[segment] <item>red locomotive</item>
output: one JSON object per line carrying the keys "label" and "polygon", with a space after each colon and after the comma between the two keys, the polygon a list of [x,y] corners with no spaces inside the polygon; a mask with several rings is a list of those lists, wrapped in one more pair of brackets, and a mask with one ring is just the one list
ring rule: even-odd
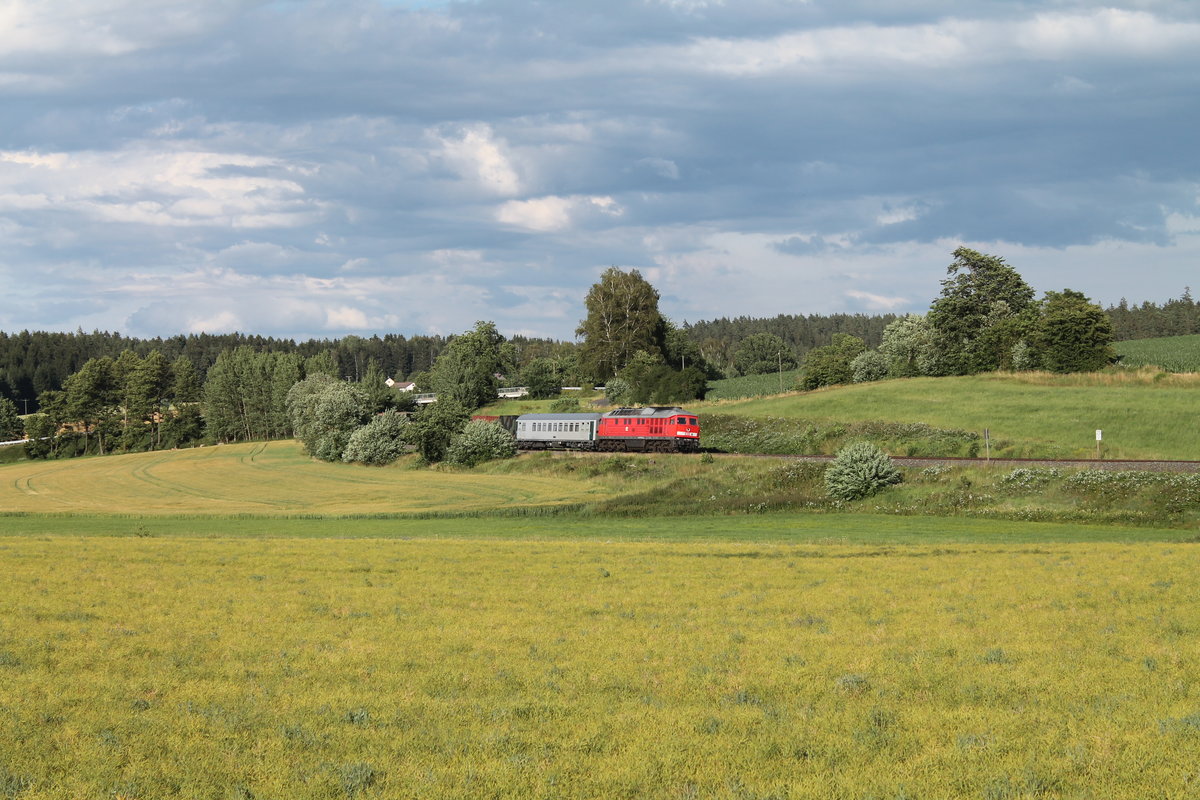
{"label": "red locomotive", "polygon": [[603,413],[526,414],[516,418],[514,431],[518,448],[527,450],[546,449],[572,449],[614,452],[695,452],[699,451],[700,429],[697,415],[680,407],[619,408]]}

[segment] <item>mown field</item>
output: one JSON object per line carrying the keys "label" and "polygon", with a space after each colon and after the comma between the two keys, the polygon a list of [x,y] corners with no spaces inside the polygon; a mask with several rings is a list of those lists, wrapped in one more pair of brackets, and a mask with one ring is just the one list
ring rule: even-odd
{"label": "mown field", "polygon": [[473,473],[407,469],[403,466],[380,468],[322,462],[309,458],[296,441],[281,441],[54,461],[34,461],[0,466],[0,510],[15,512],[101,514],[244,514],[267,515],[310,514],[389,514],[434,511],[471,511],[573,503],[594,497],[599,487],[565,477],[541,476],[504,477]]}
{"label": "mown field", "polygon": [[244,798],[500,797],[847,798],[1188,797],[1197,790],[1196,746],[1200,738],[1200,629],[1194,613],[1200,552],[1194,544],[982,544],[949,547],[680,542],[398,540],[76,537],[66,528],[57,536],[0,538],[6,589],[0,596],[0,786],[8,798]]}
{"label": "mown field", "polygon": [[1089,457],[1096,453],[1095,430],[1103,430],[1103,454],[1109,458],[1162,458],[1188,460],[1200,459],[1200,428],[1194,421],[1200,398],[1200,375],[1161,375],[1152,371],[1057,376],[1043,373],[989,374],[968,377],[903,379],[835,387],[812,392],[704,405],[698,411],[746,417],[796,419],[827,422],[881,421],[924,424],[941,429],[964,430],[980,435],[988,428],[994,441],[993,454],[1017,457]]}
{"label": "mown field", "polygon": [[1121,357],[1122,366],[1135,368],[1142,367],[1157,367],[1171,372],[1186,373],[1200,372],[1200,335],[1179,336],[1125,341],[1115,343],[1115,350]]}

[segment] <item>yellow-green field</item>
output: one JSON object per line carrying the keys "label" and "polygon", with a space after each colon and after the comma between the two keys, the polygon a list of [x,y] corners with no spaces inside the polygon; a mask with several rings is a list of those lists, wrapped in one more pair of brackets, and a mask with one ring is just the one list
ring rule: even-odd
{"label": "yellow-green field", "polygon": [[607,542],[133,538],[63,536],[0,538],[0,796],[20,798],[460,798],[464,797],[599,798],[1185,798],[1200,793],[1200,626],[1196,613],[1200,552],[1195,544],[1091,544],[900,546]]}
{"label": "yellow-green field", "polygon": [[45,513],[114,514],[326,514],[383,514],[446,510],[462,511],[571,503],[590,498],[597,488],[577,481],[542,476],[505,476],[406,469],[402,467],[377,468],[322,462],[309,458],[294,440],[55,461],[32,461],[0,466],[0,510]]}

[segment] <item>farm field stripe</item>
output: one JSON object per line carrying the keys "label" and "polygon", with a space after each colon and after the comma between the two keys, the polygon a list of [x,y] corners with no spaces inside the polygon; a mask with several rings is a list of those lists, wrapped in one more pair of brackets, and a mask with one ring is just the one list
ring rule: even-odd
{"label": "farm field stripe", "polygon": [[711,517],[602,518],[576,515],[529,517],[484,516],[455,518],[371,517],[364,518],[326,517],[156,515],[151,516],[0,514],[0,542],[19,538],[75,536],[98,537],[239,539],[334,539],[463,540],[632,541],[655,542],[689,541],[802,544],[808,546],[854,545],[915,546],[965,544],[1007,545],[1064,542],[1198,542],[1196,531],[1153,528],[1128,528],[1067,523],[1029,522],[953,517],[904,517],[864,514],[771,513],[767,514]]}

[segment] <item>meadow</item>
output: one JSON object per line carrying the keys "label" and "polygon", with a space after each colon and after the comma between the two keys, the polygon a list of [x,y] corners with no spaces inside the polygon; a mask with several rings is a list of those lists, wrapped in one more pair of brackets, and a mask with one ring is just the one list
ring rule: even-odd
{"label": "meadow", "polygon": [[1170,372],[1185,373],[1200,372],[1200,335],[1187,335],[1116,342],[1114,348],[1121,357],[1121,364],[1126,367],[1134,368],[1145,367],[1157,367]]}
{"label": "meadow", "polygon": [[[442,536],[469,529],[464,521],[479,520],[483,529],[497,520],[545,520],[544,536],[555,526],[575,533],[585,526],[616,526],[621,519],[659,519],[658,536],[671,537],[675,517],[714,518],[718,530],[731,519],[794,512],[831,516],[869,514],[1049,522],[1189,530],[1200,524],[1200,475],[1189,473],[1101,472],[1084,468],[1060,469],[1018,468],[980,461],[905,470],[905,482],[878,495],[849,503],[828,497],[824,483],[824,463],[741,457],[537,453],[469,468],[419,468],[414,456],[385,468],[320,462],[306,457],[297,442],[260,442],[199,449],[0,465],[0,530],[51,531],[61,522],[103,528],[109,518],[117,535],[131,527],[158,535],[173,528],[197,535],[220,535],[224,525],[241,535],[291,535],[288,521],[310,522],[317,535],[399,535],[409,522],[447,520]],[[921,441],[926,449],[952,449],[977,442],[923,429],[924,440],[902,425],[908,443]],[[790,429],[786,421],[774,421],[756,445],[795,445],[798,439],[779,438]],[[848,426],[839,434],[844,440],[869,433],[878,440],[886,429]],[[342,533],[321,521],[354,523],[356,532]]]}
{"label": "meadow", "polygon": [[1041,373],[992,373],[966,377],[902,379],[835,387],[809,392],[697,406],[701,414],[714,413],[744,417],[795,419],[823,423],[878,421],[927,425],[937,429],[967,431],[979,436],[988,428],[993,441],[993,454],[1014,457],[1091,457],[1096,451],[1095,430],[1103,430],[1103,453],[1106,458],[1137,458],[1200,459],[1200,427],[1193,422],[1200,391],[1200,375],[1166,375],[1155,370],[1069,375]]}
{"label": "meadow", "polygon": [[9,512],[100,514],[106,513],[256,515],[321,514],[328,515],[417,513],[450,509],[460,512],[575,503],[594,497],[600,488],[564,477],[532,476],[509,478],[478,473],[406,469],[403,465],[381,469],[311,460],[296,441],[278,441],[63,460],[33,461],[0,466],[0,509]]}
{"label": "meadow", "polygon": [[241,798],[501,797],[848,798],[1184,797],[1195,793],[1200,776],[1193,757],[1200,737],[1200,629],[1193,615],[1200,551],[1191,544],[980,544],[954,547],[763,543],[367,539],[76,537],[0,537],[7,591],[0,595],[0,787],[9,798]]}

